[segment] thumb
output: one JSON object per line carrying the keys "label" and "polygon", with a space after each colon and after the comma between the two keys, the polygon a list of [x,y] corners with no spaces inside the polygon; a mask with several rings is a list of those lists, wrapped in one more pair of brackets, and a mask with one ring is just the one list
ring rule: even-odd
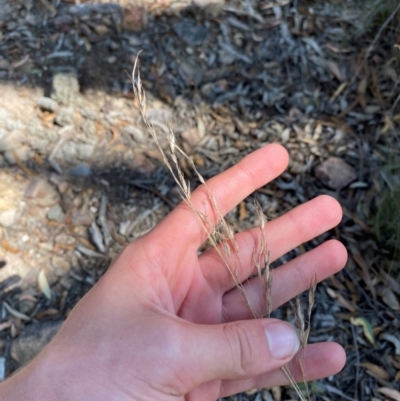
{"label": "thumb", "polygon": [[263,374],[283,366],[291,360],[299,349],[300,343],[296,330],[291,324],[275,319],[261,319],[257,320],[240,321],[210,326],[192,325],[190,334],[186,337],[191,345],[190,350],[186,356],[187,368],[192,371],[192,378],[196,381],[195,386],[216,379],[227,379],[232,380],[252,377]]}

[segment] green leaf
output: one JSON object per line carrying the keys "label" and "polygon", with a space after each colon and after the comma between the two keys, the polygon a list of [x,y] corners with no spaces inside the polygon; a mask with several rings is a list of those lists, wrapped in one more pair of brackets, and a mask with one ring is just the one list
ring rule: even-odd
{"label": "green leaf", "polygon": [[363,328],[363,332],[368,341],[374,346],[376,345],[375,340],[375,339],[371,323],[365,318],[360,317],[356,318],[351,317],[350,320],[351,324],[355,325],[356,326],[360,326]]}

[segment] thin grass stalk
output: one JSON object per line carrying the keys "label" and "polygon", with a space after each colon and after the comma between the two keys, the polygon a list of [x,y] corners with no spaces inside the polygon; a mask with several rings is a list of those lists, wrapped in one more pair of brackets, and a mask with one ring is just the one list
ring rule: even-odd
{"label": "thin grass stalk", "polygon": [[[139,105],[139,111],[143,121],[162,157],[164,163],[170,172],[178,187],[181,198],[187,204],[199,223],[211,245],[215,250],[230,274],[236,287],[242,294],[254,318],[263,318],[264,314],[255,310],[238,275],[238,268],[241,268],[239,254],[239,248],[231,228],[220,211],[214,195],[207,185],[203,177],[197,169],[193,161],[176,143],[175,135],[170,125],[167,137],[169,148],[169,155],[165,152],[159,140],[153,125],[146,117],[146,95],[142,85],[137,57],[134,64],[132,75],[133,90]],[[270,265],[270,252],[266,242],[265,233],[265,228],[267,221],[259,204],[255,201],[255,207],[258,218],[260,231],[260,242],[253,252],[253,262],[259,277],[264,283],[266,291],[265,305],[266,309],[266,316],[270,318],[272,307],[272,271]],[[191,200],[191,191],[180,166],[178,156],[185,158],[205,189],[207,197],[212,209],[220,223],[215,226],[207,216],[196,208]],[[295,315],[300,333],[301,349],[305,350],[310,330],[310,325],[305,330],[304,316],[298,296],[294,307]],[[281,368],[298,395],[301,401],[307,401],[287,366]],[[311,312],[314,301],[316,278],[310,287],[308,313],[308,321],[310,321]],[[303,378],[306,378],[304,362],[300,361]],[[307,384],[305,383],[309,400],[310,398]]]}

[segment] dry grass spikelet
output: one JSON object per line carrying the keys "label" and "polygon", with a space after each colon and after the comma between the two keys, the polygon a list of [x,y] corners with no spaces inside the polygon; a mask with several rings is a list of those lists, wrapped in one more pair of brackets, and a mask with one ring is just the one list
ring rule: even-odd
{"label": "dry grass spikelet", "polygon": [[[189,207],[207,236],[208,241],[215,250],[232,277],[234,283],[243,296],[254,317],[257,318],[270,317],[272,309],[272,284],[273,272],[270,265],[270,254],[265,235],[267,220],[259,203],[255,201],[255,206],[260,232],[260,241],[253,251],[253,259],[254,269],[265,286],[265,312],[256,310],[250,301],[243,284],[239,279],[238,272],[240,268],[239,248],[232,229],[221,213],[215,198],[193,161],[176,142],[175,135],[170,125],[167,140],[169,145],[168,150],[164,150],[158,138],[154,127],[146,115],[146,95],[143,88],[138,67],[138,56],[134,64],[132,76],[133,90],[139,106],[139,110],[143,121],[159,151],[162,157],[163,162],[170,172],[179,189],[180,196]],[[191,191],[189,182],[187,182],[179,162],[182,156],[204,187],[212,212],[217,216],[220,223],[214,225],[207,216],[195,207],[191,199]],[[311,312],[315,297],[316,277],[311,284],[309,294],[309,303],[307,313],[307,325],[299,298],[292,304],[298,328],[302,351],[305,349],[310,331],[310,323]],[[288,367],[283,367],[282,369],[301,400],[307,401],[292,375]],[[303,374],[304,382],[306,382],[306,374],[302,355],[299,361]],[[307,392],[307,398],[310,399],[308,388],[306,384]]]}

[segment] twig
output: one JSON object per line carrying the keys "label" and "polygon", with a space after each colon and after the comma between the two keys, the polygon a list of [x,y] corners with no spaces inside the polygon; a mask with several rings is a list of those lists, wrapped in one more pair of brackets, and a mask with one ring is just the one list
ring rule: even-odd
{"label": "twig", "polygon": [[359,373],[359,369],[360,359],[357,341],[357,336],[355,330],[355,328],[353,324],[351,324],[352,333],[353,337],[354,347],[356,355],[356,361],[357,359],[356,366],[355,384],[354,386],[355,390],[354,391],[354,399],[358,399],[358,391]]}
{"label": "twig", "polygon": [[98,218],[98,222],[101,228],[102,228],[104,243],[107,248],[109,247],[112,242],[112,237],[109,230],[106,215],[107,201],[107,197],[102,195],[101,199]]}

